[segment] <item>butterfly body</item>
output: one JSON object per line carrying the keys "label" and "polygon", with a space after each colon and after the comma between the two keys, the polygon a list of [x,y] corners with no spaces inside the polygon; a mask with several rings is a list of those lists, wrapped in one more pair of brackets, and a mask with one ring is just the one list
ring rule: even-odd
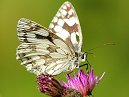
{"label": "butterfly body", "polygon": [[[26,69],[38,75],[42,73],[47,73],[52,75],[56,75],[61,73],[65,71],[72,71],[76,68],[79,68],[79,64],[86,59],[81,57],[85,54],[81,52],[82,40],[82,35],[80,26],[78,18],[74,9],[71,3],[69,2],[65,2],[61,7],[54,18],[53,19],[48,29],[40,25],[39,24],[28,19],[22,18],[18,21],[17,30],[18,34],[17,34],[20,41],[20,44],[17,49],[17,59],[21,60],[23,62],[20,64],[25,65]],[[79,37],[79,39],[76,38]]]}

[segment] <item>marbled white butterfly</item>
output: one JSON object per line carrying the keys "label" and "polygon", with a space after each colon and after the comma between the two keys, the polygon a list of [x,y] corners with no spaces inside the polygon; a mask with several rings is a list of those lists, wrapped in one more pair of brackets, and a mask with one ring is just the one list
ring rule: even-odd
{"label": "marbled white butterfly", "polygon": [[79,65],[81,61],[85,61],[86,56],[85,53],[81,52],[82,44],[82,34],[81,29],[77,15],[71,3],[67,1],[61,7],[53,19],[48,29],[40,25],[39,24],[28,19],[22,18],[18,21],[17,30],[18,34],[17,34],[20,41],[20,44],[17,49],[17,59],[19,59],[23,62],[20,63],[25,66],[27,69],[27,70],[32,72],[38,75],[42,73],[47,73],[52,75],[56,75],[62,73],[60,72],[68,71],[72,71],[76,68],[79,68]]}

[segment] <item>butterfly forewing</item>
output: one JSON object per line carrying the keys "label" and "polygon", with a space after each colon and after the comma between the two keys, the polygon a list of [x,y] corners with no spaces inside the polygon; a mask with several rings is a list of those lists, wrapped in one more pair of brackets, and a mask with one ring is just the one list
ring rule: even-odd
{"label": "butterfly forewing", "polygon": [[[51,23],[50,24],[49,29],[53,31],[51,32],[55,32],[54,33],[65,41],[66,41],[66,43],[70,45],[76,53],[77,52],[81,52],[82,40],[82,36],[80,24],[78,18],[78,17],[74,9],[74,8],[70,2],[65,2],[61,7],[54,18],[53,19]],[[78,37],[79,39],[79,40],[77,39]]]}
{"label": "butterfly forewing", "polygon": [[43,73],[47,73],[52,75],[56,75],[68,69],[69,67],[69,65],[67,65],[71,62],[68,60],[73,60],[71,59],[73,56],[72,50],[64,41],[64,40],[59,37],[55,34],[53,33],[49,30],[34,22],[28,19],[23,18],[18,21],[17,29],[18,33],[18,37],[21,43],[18,47],[17,50],[17,59],[19,59],[21,60],[23,65],[30,71],[38,75],[39,74]]}

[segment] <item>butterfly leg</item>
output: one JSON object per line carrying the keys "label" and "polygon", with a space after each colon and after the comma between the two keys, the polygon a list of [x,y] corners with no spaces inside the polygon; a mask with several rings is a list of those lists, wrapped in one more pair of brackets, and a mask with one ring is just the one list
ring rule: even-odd
{"label": "butterfly leg", "polygon": [[91,67],[90,62],[89,64],[88,60],[86,60],[86,63],[79,66],[79,68],[85,66],[86,66],[86,71],[89,72],[89,70]]}

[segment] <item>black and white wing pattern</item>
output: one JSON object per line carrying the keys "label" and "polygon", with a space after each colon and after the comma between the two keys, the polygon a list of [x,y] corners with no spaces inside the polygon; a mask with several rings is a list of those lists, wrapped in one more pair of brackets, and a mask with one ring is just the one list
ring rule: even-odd
{"label": "black and white wing pattern", "polygon": [[32,72],[38,75],[42,73],[47,73],[52,75],[56,75],[59,74],[64,71],[72,71],[75,67],[73,59],[74,53],[73,49],[66,44],[65,41],[55,34],[49,30],[34,22],[28,19],[23,18],[18,21],[17,30],[18,33],[17,34],[20,41],[20,44],[17,49],[17,59],[21,60],[23,62],[20,64],[24,65],[27,69],[27,70]]}
{"label": "black and white wing pattern", "polygon": [[38,75],[42,73],[46,74],[45,73],[53,75],[57,75],[65,71],[73,71],[74,69],[79,67],[79,63],[85,59],[85,53],[82,54],[81,50],[82,46],[82,36],[81,29],[77,15],[71,3],[69,2],[65,2],[61,7],[54,18],[53,19],[48,29],[28,19],[23,18],[18,21],[17,29],[18,35],[19,41],[20,39],[20,44],[17,49],[17,59],[21,60],[22,62],[21,64],[25,66],[27,69],[27,70],[32,72]]}
{"label": "black and white wing pattern", "polygon": [[63,39],[66,43],[70,45],[73,50],[78,53],[82,52],[81,51],[82,43],[82,34],[80,25],[77,14],[76,13],[74,9],[74,8],[71,3],[67,1],[67,2],[64,3],[59,10],[56,15],[53,19],[51,23],[50,24],[49,29],[53,32],[58,36]]}

